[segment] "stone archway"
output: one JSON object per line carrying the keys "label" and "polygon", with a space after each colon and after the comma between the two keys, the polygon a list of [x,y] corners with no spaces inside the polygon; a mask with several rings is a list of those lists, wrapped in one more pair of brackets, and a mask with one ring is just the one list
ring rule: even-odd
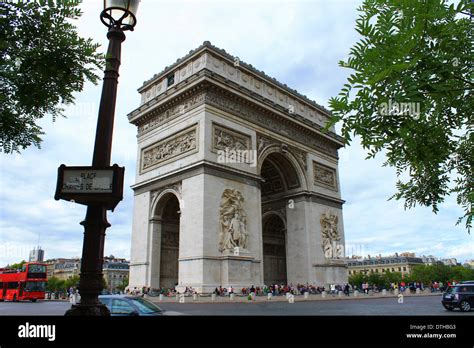
{"label": "stone archway", "polygon": [[168,199],[163,208],[161,223],[162,227],[160,262],[160,287],[171,288],[178,284],[178,276],[179,240],[179,224],[180,216],[178,199],[174,195],[170,194]]}
{"label": "stone archway", "polygon": [[152,220],[152,238],[154,247],[151,252],[152,256],[151,282],[150,283],[153,287],[172,288],[176,286],[178,282],[179,272],[179,246],[180,224],[180,204],[176,195],[172,192],[165,192],[157,200],[154,216]]}
{"label": "stone archway", "polygon": [[287,154],[278,151],[267,154],[262,160],[260,170],[260,175],[262,179],[261,190],[262,214],[263,278],[264,284],[268,285],[275,284],[286,284],[288,281],[288,262],[287,258],[288,250],[288,240],[286,214],[288,195],[300,191],[305,185],[305,179],[294,165],[295,162],[290,159]]}
{"label": "stone archway", "polygon": [[280,216],[271,212],[270,214],[263,218],[262,227],[263,254],[264,284],[268,285],[275,284],[287,284],[286,245],[286,228],[284,222]]}

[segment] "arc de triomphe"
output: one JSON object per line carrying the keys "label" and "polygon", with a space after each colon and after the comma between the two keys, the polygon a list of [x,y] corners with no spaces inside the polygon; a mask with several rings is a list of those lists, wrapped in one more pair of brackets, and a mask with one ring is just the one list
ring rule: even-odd
{"label": "arc de triomphe", "polygon": [[342,138],[333,130],[323,133],[322,129],[329,114],[327,110],[248,64],[206,42],[145,83],[140,89],[142,105],[128,115],[130,122],[138,128],[138,154],[134,200],[130,279],[130,287],[172,287],[178,284],[178,291],[189,285],[201,293],[211,292],[219,285],[237,288],[276,283],[310,283],[320,285],[347,282],[347,271],[343,260],[344,240],[342,205],[338,175],[338,149],[343,146]]}

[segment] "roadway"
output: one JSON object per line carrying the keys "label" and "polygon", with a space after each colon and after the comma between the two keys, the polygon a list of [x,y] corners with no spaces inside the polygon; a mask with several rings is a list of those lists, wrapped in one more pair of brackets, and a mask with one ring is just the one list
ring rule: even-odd
{"label": "roadway", "polygon": [[[207,303],[193,303],[191,298],[187,298],[185,303],[169,302],[171,301],[156,304],[166,311],[171,311],[189,315],[277,315],[281,316],[290,315],[318,315],[327,316],[354,315],[371,316],[375,315],[390,316],[396,315],[407,316],[425,315],[440,316],[474,316],[474,311],[464,313],[457,310],[450,312],[445,310],[440,303],[442,295],[437,296],[405,296],[403,303],[399,303],[396,297],[379,298],[337,299],[310,301],[297,301],[291,304],[283,301],[266,301],[231,303],[227,302]],[[70,308],[70,303],[63,301],[52,301],[47,300],[34,303],[28,302],[0,302],[0,315],[64,315],[65,311]]]}

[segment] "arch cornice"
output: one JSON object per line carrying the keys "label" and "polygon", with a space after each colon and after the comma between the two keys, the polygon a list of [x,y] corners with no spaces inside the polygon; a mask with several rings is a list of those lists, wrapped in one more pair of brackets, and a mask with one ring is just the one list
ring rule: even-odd
{"label": "arch cornice", "polygon": [[264,160],[273,153],[277,153],[281,155],[287,159],[292,165],[298,176],[299,181],[301,186],[300,189],[303,190],[308,190],[309,186],[307,180],[306,169],[302,167],[302,166],[290,149],[286,147],[279,144],[273,144],[266,147],[259,153],[258,158],[257,166],[258,172],[260,175]]}
{"label": "arch cornice", "polygon": [[167,195],[172,194],[178,199],[180,210],[182,210],[183,206],[181,191],[181,183],[177,183],[175,184],[169,185],[157,190],[152,193],[151,198],[150,210],[149,212],[150,222],[161,220],[162,212],[158,211],[159,205],[163,198]]}
{"label": "arch cornice", "polygon": [[267,219],[272,215],[275,215],[279,217],[282,221],[284,225],[285,231],[286,233],[287,225],[286,217],[283,213],[283,212],[276,210],[271,210],[262,214],[262,225],[263,227],[263,222]]}

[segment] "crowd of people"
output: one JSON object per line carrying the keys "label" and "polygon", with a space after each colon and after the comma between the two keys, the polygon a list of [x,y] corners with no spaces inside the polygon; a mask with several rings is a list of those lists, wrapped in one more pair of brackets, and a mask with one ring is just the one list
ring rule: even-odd
{"label": "crowd of people", "polygon": [[[303,295],[307,292],[311,295],[322,294],[325,290],[327,294],[336,295],[341,291],[344,295],[348,296],[355,291],[366,294],[380,292],[384,289],[393,293],[396,290],[401,293],[408,291],[414,294],[419,288],[422,292],[426,287],[432,292],[443,291],[448,287],[455,284],[455,282],[448,282],[446,285],[441,282],[432,282],[426,286],[423,282],[412,282],[406,283],[402,281],[398,283],[394,282],[387,287],[382,287],[366,282],[358,285],[352,284],[331,284],[327,287],[307,283],[305,284],[293,284],[277,283],[269,285],[259,286],[252,285],[247,287],[236,289],[232,286],[224,287],[222,286],[216,287],[212,294],[219,296],[228,296],[231,294],[235,294],[247,296],[252,294],[256,296],[265,296],[270,293],[274,296],[286,295],[288,293],[295,295]],[[157,288],[145,287],[139,288],[135,287],[126,289],[126,294],[142,296],[146,295],[153,296],[157,296],[162,295],[170,297],[178,294],[176,287],[170,288]],[[190,296],[198,293],[193,287],[185,287],[184,294]]]}
{"label": "crowd of people", "polygon": [[76,288],[70,287],[71,288],[67,289],[67,297],[69,301],[71,304],[75,304],[79,303],[81,298],[79,292],[80,291]]}
{"label": "crowd of people", "polygon": [[380,287],[375,284],[369,284],[368,282],[362,283],[360,287],[353,288],[360,291],[360,292],[369,293],[369,291],[378,292],[382,291],[384,288],[388,291],[393,292],[396,290],[401,293],[405,293],[407,291],[411,293],[416,293],[417,289],[421,291],[428,289],[432,292],[443,292],[447,288],[456,284],[456,281],[449,281],[446,283],[435,281],[431,282],[427,285],[422,282],[406,282],[403,281],[399,282],[394,282],[390,283],[388,287]]}
{"label": "crowd of people", "polygon": [[264,296],[270,293],[274,296],[285,295],[288,293],[295,295],[302,295],[306,292],[313,294],[319,294],[325,291],[325,287],[308,284],[296,284],[298,285],[280,283],[282,284],[275,283],[270,285],[269,286],[265,285],[261,287],[254,287],[253,285],[249,287],[245,287],[240,290],[243,295],[248,295],[252,293],[258,296]]}
{"label": "crowd of people", "polygon": [[[248,287],[244,287],[236,291],[232,286],[226,287],[219,286],[215,289],[213,293],[219,296],[227,296],[233,293],[238,293],[242,295],[248,295],[253,294],[257,296],[265,296],[271,293],[274,296],[286,295],[288,293],[295,295],[302,295],[307,292],[310,294],[320,294],[327,289],[323,286],[319,286],[310,284],[295,284],[297,285],[281,283],[280,284],[276,283],[275,284],[260,286],[255,287],[254,284]],[[341,286],[337,285],[337,289],[342,289]]]}
{"label": "crowd of people", "polygon": [[[126,294],[131,295],[142,296],[146,295],[151,296],[157,296],[161,295],[170,297],[178,294],[176,287],[170,288],[161,287],[157,288],[145,287],[140,288],[134,287],[133,289],[127,288],[125,291]],[[192,295],[197,293],[194,288],[190,287],[186,287],[184,293],[186,295]]]}
{"label": "crowd of people", "polygon": [[[330,294],[336,295],[340,291],[344,292],[348,297],[353,288],[350,284],[331,284],[326,290],[326,287],[307,283],[305,284],[295,284],[297,285],[281,283],[281,284],[276,283],[268,286],[266,284],[262,287],[257,286],[243,287],[239,293],[243,295],[248,295],[253,294],[257,296],[265,296],[270,293],[274,296],[286,295],[288,293],[295,295],[304,295],[306,292],[312,295],[321,294],[325,291]],[[227,288],[220,286],[214,290],[214,294],[221,296],[225,296],[235,292],[235,289],[231,286]]]}

